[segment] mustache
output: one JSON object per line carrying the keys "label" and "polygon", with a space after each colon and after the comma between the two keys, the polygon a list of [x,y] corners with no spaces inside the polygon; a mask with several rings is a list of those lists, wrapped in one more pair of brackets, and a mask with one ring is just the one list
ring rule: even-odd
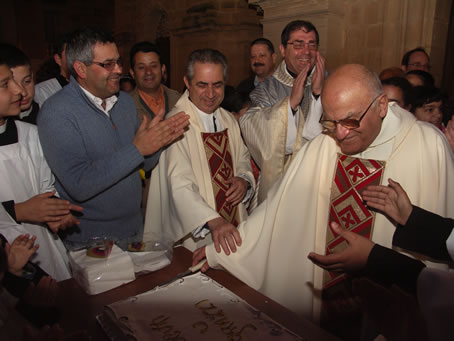
{"label": "mustache", "polygon": [[258,62],[257,62],[253,64],[254,67],[263,66],[265,66],[265,64]]}

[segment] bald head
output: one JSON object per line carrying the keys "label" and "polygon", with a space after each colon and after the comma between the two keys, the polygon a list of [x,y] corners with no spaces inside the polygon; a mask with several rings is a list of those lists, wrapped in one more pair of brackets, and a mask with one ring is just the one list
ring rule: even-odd
{"label": "bald head", "polygon": [[[331,135],[341,147],[341,151],[348,155],[353,155],[361,152],[368,148],[380,132],[382,120],[386,115],[387,111],[387,98],[383,94],[381,83],[376,74],[370,71],[362,65],[351,64],[342,66],[335,70],[327,79],[324,84],[321,96],[324,113],[324,119],[329,120],[336,121],[336,128]],[[348,128],[349,124],[342,125],[343,120],[355,120],[359,122],[359,128]]]}
{"label": "bald head", "polygon": [[359,94],[364,95],[368,94],[372,96],[380,94],[383,91],[381,83],[376,74],[372,72],[362,65],[356,64],[348,64],[338,68],[332,73],[330,75],[325,82],[322,93],[322,97],[344,96],[353,93],[356,98]]}

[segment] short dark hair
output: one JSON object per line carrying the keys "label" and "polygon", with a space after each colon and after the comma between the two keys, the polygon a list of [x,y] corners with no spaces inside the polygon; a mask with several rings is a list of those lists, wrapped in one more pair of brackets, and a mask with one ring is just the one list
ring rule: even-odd
{"label": "short dark hair", "polygon": [[408,65],[409,61],[412,54],[416,52],[423,52],[427,57],[430,61],[430,58],[423,47],[417,47],[405,53],[402,59],[401,65],[409,66]]}
{"label": "short dark hair", "polygon": [[414,113],[416,109],[425,105],[426,104],[434,102],[442,101],[444,97],[440,89],[434,86],[418,86],[413,88],[413,98],[414,96],[412,112]]}
{"label": "short dark hair", "polygon": [[265,38],[258,38],[251,42],[250,47],[251,47],[255,45],[266,45],[268,49],[271,54],[275,53],[275,50],[273,45],[271,41]]}
{"label": "short dark hair", "polygon": [[186,68],[186,77],[189,83],[191,82],[194,76],[194,64],[197,62],[204,64],[208,63],[221,65],[223,67],[223,71],[224,81],[228,80],[227,79],[228,71],[228,66],[226,57],[218,50],[212,49],[206,48],[208,49],[199,49],[192,52],[189,57]]}
{"label": "short dark hair", "polygon": [[237,113],[246,106],[248,106],[251,102],[250,98],[249,98],[248,94],[240,92],[232,86],[226,85],[224,93],[224,98],[220,106],[226,110],[233,113]]}
{"label": "short dark hair", "polygon": [[281,34],[281,44],[285,47],[286,47],[289,39],[292,32],[302,29],[306,32],[310,32],[314,31],[316,36],[316,41],[318,45],[319,43],[319,35],[317,30],[314,25],[310,22],[302,20],[295,20],[286,25],[284,29]]}
{"label": "short dark hair", "polygon": [[139,52],[153,52],[157,54],[159,58],[159,62],[160,60],[160,52],[157,46],[154,44],[148,41],[143,41],[135,44],[131,47],[129,56],[130,58],[130,63],[132,70],[134,67],[134,59],[135,55]]}
{"label": "short dark hair", "polygon": [[433,76],[429,73],[425,71],[421,70],[412,70],[408,72],[407,71],[406,75],[415,75],[419,77],[423,82],[425,86],[433,86],[435,85],[435,81]]}
{"label": "short dark hair", "polygon": [[120,77],[120,85],[124,83],[129,83],[131,84],[133,88],[137,85],[136,84],[134,80],[131,76],[128,75],[124,75]]}
{"label": "short dark hair", "polygon": [[65,34],[60,35],[55,42],[52,47],[53,55],[58,54],[61,58],[62,56],[62,54],[71,36],[69,33],[65,33]]}
{"label": "short dark hair", "polygon": [[10,68],[14,68],[18,66],[30,66],[31,64],[29,58],[24,54],[22,50],[11,44],[5,43],[0,43],[0,52],[2,63],[0,64],[6,64]]}
{"label": "short dark hair", "polygon": [[394,86],[400,88],[402,92],[404,100],[406,106],[409,105],[413,105],[412,87],[410,83],[406,78],[402,77],[392,77],[381,81],[383,85]]}
{"label": "short dark hair", "polygon": [[109,33],[97,29],[89,28],[82,28],[82,29],[75,31],[71,36],[67,44],[66,51],[67,64],[71,74],[77,79],[77,74],[73,67],[75,61],[79,61],[89,66],[92,62],[94,57],[94,48],[97,43],[104,44],[111,43],[115,43],[113,36]]}

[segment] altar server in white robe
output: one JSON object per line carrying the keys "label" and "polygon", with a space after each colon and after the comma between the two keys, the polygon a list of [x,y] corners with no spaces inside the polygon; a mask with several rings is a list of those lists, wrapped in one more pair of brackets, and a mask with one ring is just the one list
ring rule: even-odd
{"label": "altar server in white robe", "polygon": [[[335,221],[343,227],[369,237],[375,242],[391,248],[395,226],[385,215],[369,211],[362,202],[361,192],[369,184],[386,183],[388,178],[395,179],[405,188],[413,204],[446,217],[454,218],[454,166],[453,155],[444,136],[431,125],[418,121],[408,112],[393,103],[389,104],[377,76],[361,65],[345,65],[336,70],[326,81],[321,95],[324,112],[321,122],[329,131],[303,146],[280,181],[271,188],[268,199],[256,208],[247,221],[240,225],[239,229],[243,242],[236,252],[230,255],[215,252],[212,245],[197,250],[194,255],[194,264],[206,256],[207,262],[203,269],[221,266],[249,285],[301,315],[319,321],[321,310],[321,293],[332,278],[330,274],[315,266],[306,257],[312,251],[323,254],[337,251],[332,239],[346,245],[328,226],[329,219]],[[343,200],[345,188],[349,195]]]}
{"label": "altar server in white robe", "polygon": [[8,116],[17,116],[20,112],[20,102],[25,90],[13,80],[12,74],[6,63],[2,63],[0,52],[0,182],[1,186],[0,197],[0,232],[11,244],[19,234],[36,235],[36,242],[40,247],[32,260],[56,280],[62,280],[70,278],[70,271],[66,251],[60,239],[45,224],[55,232],[59,229],[76,224],[78,220],[71,214],[69,210],[82,210],[80,206],[73,205],[66,201],[54,197],[54,178],[43,154],[40,143],[36,126],[26,123],[9,119]]}
{"label": "altar server in white robe", "polygon": [[185,83],[188,90],[179,99],[169,116],[183,111],[190,116],[190,125],[183,138],[169,146],[162,154],[157,168],[152,172],[144,231],[144,240],[162,241],[167,240],[173,242],[183,239],[186,247],[192,250],[210,241],[206,236],[210,233],[218,253],[221,247],[228,253],[236,251],[236,246],[241,244],[240,236],[235,226],[247,216],[246,205],[254,190],[255,184],[250,162],[250,155],[242,140],[238,124],[233,115],[220,107],[224,94],[224,87],[227,76],[227,60],[218,50],[202,49],[191,53],[186,70]]}

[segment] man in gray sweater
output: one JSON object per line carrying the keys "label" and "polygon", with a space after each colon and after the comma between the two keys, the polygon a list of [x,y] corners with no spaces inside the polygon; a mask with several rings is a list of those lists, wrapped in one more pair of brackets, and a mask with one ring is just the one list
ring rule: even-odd
{"label": "man in gray sweater", "polygon": [[143,230],[143,219],[140,208],[141,192],[141,182],[138,169],[142,166],[147,170],[151,169],[157,164],[161,148],[181,136],[188,123],[188,115],[181,113],[165,120],[144,118],[142,122],[138,119],[134,102],[130,96],[119,91],[119,82],[122,69],[120,57],[112,36],[106,33],[90,29],[83,29],[74,33],[68,42],[66,54],[72,78],[71,83],[44,104],[38,122],[39,133],[44,154],[57,179],[56,187],[61,197],[85,207],[79,226],[72,229],[67,230],[63,240],[68,248],[75,249],[88,246],[92,238],[103,237],[116,240],[123,249],[127,244],[128,239],[139,238]]}

